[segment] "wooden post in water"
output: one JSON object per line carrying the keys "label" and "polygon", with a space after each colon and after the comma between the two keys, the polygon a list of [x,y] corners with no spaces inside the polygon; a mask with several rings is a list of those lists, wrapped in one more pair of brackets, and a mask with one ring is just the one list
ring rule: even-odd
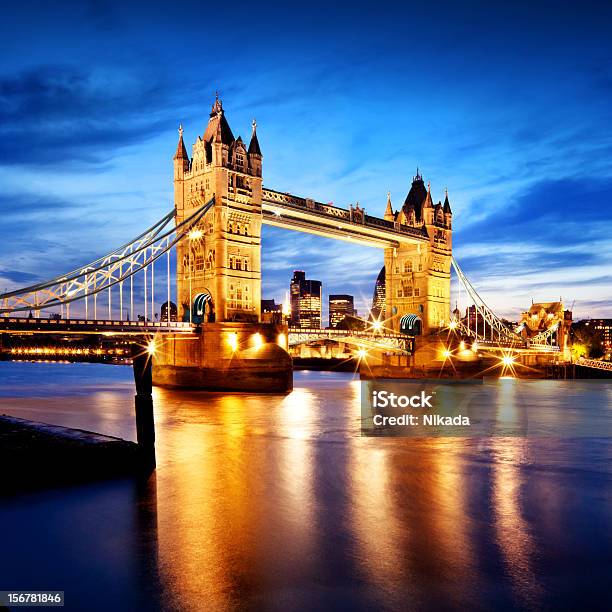
{"label": "wooden post in water", "polygon": [[156,467],[155,446],[155,431],[152,392],[152,357],[146,349],[137,344],[132,344],[131,348],[133,365],[133,370],[136,389],[135,404],[137,439],[143,470],[152,471]]}

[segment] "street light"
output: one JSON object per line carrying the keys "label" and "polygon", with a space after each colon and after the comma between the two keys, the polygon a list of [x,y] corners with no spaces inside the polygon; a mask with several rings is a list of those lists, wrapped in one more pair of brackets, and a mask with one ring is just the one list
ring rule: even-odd
{"label": "street light", "polygon": [[227,341],[233,352],[237,351],[238,345],[238,337],[236,333],[234,332],[230,332],[227,337]]}

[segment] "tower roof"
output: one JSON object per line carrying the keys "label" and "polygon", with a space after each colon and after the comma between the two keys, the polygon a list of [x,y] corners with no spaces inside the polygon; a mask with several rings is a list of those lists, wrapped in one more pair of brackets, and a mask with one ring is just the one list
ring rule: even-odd
{"label": "tower roof", "polygon": [[423,203],[423,208],[429,208],[433,207],[433,200],[432,202],[430,183],[428,183],[426,197]]}
{"label": "tower roof", "polygon": [[423,180],[417,167],[417,172],[414,178],[409,192],[404,202],[403,209],[407,214],[412,207],[418,220],[422,218],[421,210],[422,212],[422,206],[427,197],[427,191]]}
{"label": "tower roof", "polygon": [[180,159],[187,160],[189,159],[183,139],[183,128],[181,124],[178,131],[179,138],[175,155],[173,159],[178,160]]}
{"label": "tower roof", "polygon": [[444,213],[452,213],[449,201],[448,195],[448,191],[446,189],[446,195],[444,203],[444,208],[443,206]]}
{"label": "tower roof", "polygon": [[209,122],[204,133],[203,140],[206,142],[215,141],[229,146],[235,139],[228,123],[225,117],[221,100],[216,96],[215,102],[212,107]]}
{"label": "tower roof", "polygon": [[248,149],[248,154],[253,155],[257,155],[262,156],[257,136],[256,129],[257,125],[255,119],[253,119],[252,126],[253,127],[251,140]]}
{"label": "tower roof", "polygon": [[390,192],[388,192],[387,197],[386,209],[384,214],[384,218],[389,218],[393,219],[394,217],[394,213],[392,207],[391,201]]}

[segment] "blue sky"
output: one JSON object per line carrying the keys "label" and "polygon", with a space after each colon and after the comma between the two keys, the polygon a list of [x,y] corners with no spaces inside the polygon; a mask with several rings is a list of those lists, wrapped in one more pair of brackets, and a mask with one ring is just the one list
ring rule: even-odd
{"label": "blue sky", "polygon": [[[119,245],[163,215],[172,205],[172,162],[179,122],[183,122],[188,146],[204,131],[215,90],[219,89],[233,132],[248,138],[251,119],[256,116],[264,163],[264,185],[342,206],[358,201],[371,214],[383,214],[388,189],[397,208],[403,202],[418,164],[437,201],[447,186],[454,214],[454,253],[483,298],[500,314],[515,318],[532,300],[564,299],[577,316],[612,316],[612,41],[610,34],[612,8],[604,2],[424,3],[261,3],[126,3],[93,1],[51,3],[34,1],[5,7],[0,25],[0,242],[0,287],[14,287],[66,271]],[[381,265],[383,252],[266,227],[264,231],[264,295],[281,299],[295,267],[324,282],[324,293],[354,293],[360,312],[370,300],[375,278]]]}

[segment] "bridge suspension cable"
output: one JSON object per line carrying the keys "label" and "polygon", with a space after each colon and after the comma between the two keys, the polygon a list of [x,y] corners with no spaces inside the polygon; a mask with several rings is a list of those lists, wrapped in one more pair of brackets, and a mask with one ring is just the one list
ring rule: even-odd
{"label": "bridge suspension cable", "polygon": [[[1,294],[0,299],[0,314],[8,315],[13,312],[32,310],[38,312],[44,308],[68,305],[74,301],[84,299],[86,314],[88,310],[88,298],[94,296],[94,316],[97,315],[97,295],[103,291],[108,290],[108,300],[109,318],[111,318],[111,287],[119,284],[121,304],[123,300],[123,282],[130,278],[130,308],[133,319],[133,276],[143,270],[146,276],[148,266],[153,267],[155,261],[187,236],[214,204],[214,198],[197,208],[188,218],[175,227],[171,223],[174,216],[174,210],[167,214],[147,230],[131,241],[114,250],[110,253],[86,265],[61,276],[33,285]],[[151,298],[151,307],[154,300],[154,293],[152,289]],[[145,292],[145,305],[147,300]],[[169,260],[167,266],[169,271]]]}
{"label": "bridge suspension cable", "polygon": [[[465,331],[476,339],[482,340],[501,341],[510,343],[523,345],[525,340],[504,323],[487,305],[477,292],[469,280],[461,269],[456,259],[452,257],[451,261],[458,278],[460,286],[463,286],[472,302],[474,307],[474,329],[472,330],[470,326],[470,312],[467,313],[467,326],[460,321],[454,322],[456,326],[459,326]],[[482,328],[479,334],[478,323],[479,315],[482,322]],[[487,338],[487,324],[489,328],[489,338]]]}

